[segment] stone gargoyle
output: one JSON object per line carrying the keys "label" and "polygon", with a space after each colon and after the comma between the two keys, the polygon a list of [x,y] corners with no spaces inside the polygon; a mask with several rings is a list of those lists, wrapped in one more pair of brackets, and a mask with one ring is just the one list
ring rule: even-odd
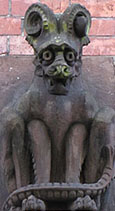
{"label": "stone gargoyle", "polygon": [[[33,48],[35,52],[35,73],[33,81],[28,91],[14,103],[10,106],[5,107],[1,113],[0,118],[0,143],[3,149],[3,165],[9,197],[6,200],[3,206],[3,211],[48,210],[102,210],[104,195],[110,187],[109,186],[114,177],[115,133],[115,111],[111,108],[103,108],[99,109],[95,99],[83,88],[81,72],[81,67],[82,63],[81,59],[83,46],[89,43],[88,33],[91,25],[91,19],[90,14],[87,9],[79,4],[74,4],[67,8],[63,14],[56,15],[45,5],[37,3],[30,6],[25,15],[25,29],[27,33],[27,40]],[[113,209],[111,201],[111,211],[115,210]]]}

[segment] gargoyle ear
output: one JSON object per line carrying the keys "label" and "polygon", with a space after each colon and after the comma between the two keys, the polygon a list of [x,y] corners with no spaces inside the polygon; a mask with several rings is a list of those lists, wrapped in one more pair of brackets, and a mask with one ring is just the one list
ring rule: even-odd
{"label": "gargoyle ear", "polygon": [[27,34],[30,36],[39,36],[41,33],[43,29],[47,29],[48,27],[48,18],[46,12],[46,6],[42,4],[38,3],[34,4],[32,4],[28,9],[26,12],[24,22],[25,29]]}
{"label": "gargoyle ear", "polygon": [[91,24],[91,17],[89,11],[83,6],[79,4],[74,4],[72,5],[66,9],[64,13],[64,17],[62,17],[66,20],[68,33],[73,35],[74,33],[74,37],[76,35],[81,40],[82,46],[86,45],[90,42],[88,36],[89,31]]}

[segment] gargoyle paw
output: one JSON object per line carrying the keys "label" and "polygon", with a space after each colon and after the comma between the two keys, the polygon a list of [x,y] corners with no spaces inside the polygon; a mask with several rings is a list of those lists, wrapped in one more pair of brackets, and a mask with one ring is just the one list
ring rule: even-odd
{"label": "gargoyle paw", "polygon": [[24,199],[22,203],[22,211],[31,211],[29,210],[36,211],[45,211],[46,209],[46,207],[44,201],[41,200],[36,198],[36,197],[32,195],[27,198],[29,199]]}
{"label": "gargoyle paw", "polygon": [[97,207],[95,201],[91,199],[87,194],[86,196],[82,198],[80,197],[78,198],[71,204],[70,209],[71,211],[82,210],[86,210],[97,211]]}

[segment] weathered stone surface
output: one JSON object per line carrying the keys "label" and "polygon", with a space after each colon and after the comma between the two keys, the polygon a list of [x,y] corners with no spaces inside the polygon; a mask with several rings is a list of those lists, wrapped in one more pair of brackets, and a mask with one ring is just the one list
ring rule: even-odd
{"label": "weathered stone surface", "polygon": [[83,65],[82,70],[83,68],[83,76],[84,80],[87,85],[87,89],[89,89],[96,99],[99,104],[100,107],[105,106],[109,106],[115,108],[115,68],[113,60],[113,57],[109,57],[99,56],[95,57],[91,56],[93,57],[84,57],[83,61]]}
{"label": "weathered stone surface", "polygon": [[[23,58],[17,57],[0,57],[0,111],[6,105],[10,103],[14,97],[15,96],[18,98],[28,87],[30,85],[33,73],[33,69],[32,60],[34,58],[24,57]],[[3,170],[1,167],[0,172],[0,188],[1,186],[0,195],[0,208],[1,208],[3,203],[7,196],[7,191],[5,187],[5,183],[3,175]],[[0,156],[2,159],[3,155],[3,150],[0,146]]]}
{"label": "weathered stone surface", "polygon": [[[82,5],[76,4],[71,5],[62,15],[55,16],[50,9],[45,5],[36,3],[30,6],[25,15],[24,24],[27,35],[26,39],[35,51],[35,57],[34,61],[35,67],[34,75],[32,83],[27,90],[29,84],[27,82],[30,78],[30,74],[26,77],[27,70],[23,72],[21,62],[21,71],[14,69],[14,78],[10,76],[10,80],[4,80],[6,85],[15,83],[15,87],[19,90],[10,104],[4,108],[0,114],[0,174],[4,176],[9,195],[3,207],[4,211],[13,210],[49,210],[50,204],[52,209],[57,209],[57,203],[60,202],[59,209],[66,210],[70,208],[70,210],[96,210],[101,211],[102,202],[101,198],[114,177],[114,169],[115,147],[114,143],[115,135],[115,110],[109,107],[104,107],[100,109],[92,94],[98,99],[101,108],[101,98],[97,93],[94,95],[95,88],[99,82],[103,86],[108,81],[103,77],[104,82],[102,84],[102,79],[99,81],[97,70],[104,74],[102,63],[106,64],[106,71],[110,61],[106,63],[103,57],[99,67],[95,66],[94,61],[89,59],[89,63],[91,63],[91,70],[96,69],[94,76],[90,75],[93,80],[93,89],[89,84],[90,80],[85,75],[89,70],[88,62],[84,58],[84,86],[82,80],[81,68],[82,64],[82,47],[89,44],[88,32],[91,24],[91,17],[89,11],[85,9]],[[112,96],[114,92],[114,80],[111,82],[113,87],[110,87],[110,79],[106,89],[110,88]],[[24,73],[23,84],[20,81],[19,88],[16,83]],[[5,188],[3,176],[1,176],[1,182],[5,194],[7,195]],[[112,211],[115,206],[110,201],[106,206],[110,205]],[[12,66],[8,69],[11,74],[13,70]],[[52,199],[48,197],[52,190]],[[99,91],[104,87],[98,86]],[[70,194],[71,189],[75,194]],[[7,71],[5,76],[8,77]],[[97,80],[93,79],[97,76]],[[66,194],[62,195],[66,190]],[[61,205],[65,203],[64,207]],[[2,85],[4,84],[2,79]]]}
{"label": "weathered stone surface", "polygon": [[23,93],[29,86],[31,82],[33,74],[34,68],[32,61],[34,57],[16,57],[18,56],[13,57],[9,56],[10,57],[0,57],[0,100],[0,110],[6,105],[10,102],[11,102],[14,97],[15,93],[17,96],[19,91],[18,91],[20,88],[20,92]]}
{"label": "weathered stone surface", "polygon": [[[100,107],[107,105],[112,107],[115,108],[115,79],[114,72],[113,57],[105,57],[100,56],[96,57],[83,57],[83,65],[82,69],[84,82],[86,89],[88,89],[96,98],[96,99],[99,103]],[[17,99],[22,93],[24,93],[26,89],[27,90],[32,80],[34,70],[34,66],[32,63],[34,57],[28,56],[22,57],[11,56],[7,57],[0,57],[0,106],[0,110],[10,102],[11,102],[15,95]],[[4,179],[2,175],[2,169],[0,169],[0,179],[1,177],[0,183],[0,187],[2,187],[0,193],[0,206],[1,208],[3,202],[6,198],[7,196],[7,192],[5,188],[4,181]]]}

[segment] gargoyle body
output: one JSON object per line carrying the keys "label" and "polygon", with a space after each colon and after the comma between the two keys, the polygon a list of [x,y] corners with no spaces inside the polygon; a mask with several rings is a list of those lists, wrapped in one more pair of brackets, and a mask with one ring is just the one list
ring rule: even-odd
{"label": "gargoyle body", "polygon": [[31,44],[35,51],[35,58],[34,63],[36,67],[34,79],[30,88],[18,101],[7,107],[2,111],[1,116],[0,136],[4,154],[3,163],[8,190],[10,194],[3,207],[3,210],[49,210],[53,209],[62,210],[100,210],[101,205],[100,197],[110,183],[114,175],[113,169],[114,157],[114,142],[115,134],[114,130],[115,122],[115,113],[113,109],[109,108],[105,108],[99,109],[93,97],[83,89],[81,74],[81,66],[82,46],[89,44],[88,32],[91,22],[89,12],[82,6],[78,4],[73,5],[66,10],[62,15],[56,17],[50,9],[46,5],[38,4],[33,4],[27,11],[25,17],[25,27],[27,34],[27,41]]}

